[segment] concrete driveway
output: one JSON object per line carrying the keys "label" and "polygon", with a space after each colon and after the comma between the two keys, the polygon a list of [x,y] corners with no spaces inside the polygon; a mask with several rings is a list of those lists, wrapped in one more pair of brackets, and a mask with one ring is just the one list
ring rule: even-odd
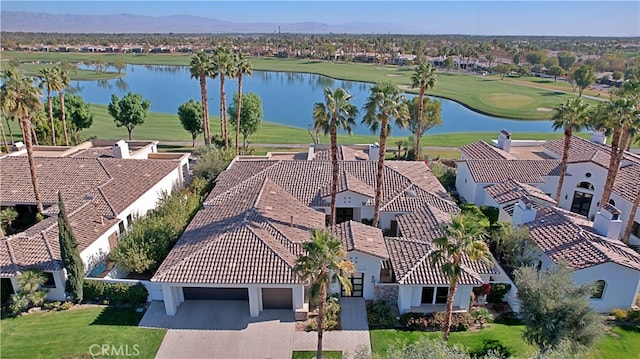
{"label": "concrete driveway", "polygon": [[[139,325],[140,327],[169,328],[155,358],[168,359],[182,358],[189,359],[204,358],[243,359],[264,358],[283,359],[290,358],[293,350],[316,350],[318,333],[295,331],[294,313],[290,310],[264,310],[258,318],[250,318],[248,303],[244,301],[204,301],[186,301],[179,306],[175,316],[166,316],[163,302],[152,302]],[[365,304],[363,298],[340,298],[342,308],[341,321],[342,330],[338,331],[325,332],[323,343],[325,350],[339,350],[343,352],[343,357],[347,358],[363,349],[370,352],[370,341],[366,316]]]}

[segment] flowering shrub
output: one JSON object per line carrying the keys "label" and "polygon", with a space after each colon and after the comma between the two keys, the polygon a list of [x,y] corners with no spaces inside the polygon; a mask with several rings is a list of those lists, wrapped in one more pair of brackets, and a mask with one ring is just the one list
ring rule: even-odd
{"label": "flowering shrub", "polygon": [[[433,313],[428,313],[424,314],[420,313],[406,313],[401,316],[400,321],[401,325],[409,329],[418,330],[440,330],[444,329],[445,323],[445,312],[437,312]],[[467,312],[457,312],[452,314],[451,331],[465,331],[471,327],[475,321],[473,316]]]}

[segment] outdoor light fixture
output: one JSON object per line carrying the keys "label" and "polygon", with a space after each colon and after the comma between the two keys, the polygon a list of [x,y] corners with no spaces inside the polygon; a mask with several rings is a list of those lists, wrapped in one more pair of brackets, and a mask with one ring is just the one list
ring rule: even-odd
{"label": "outdoor light fixture", "polygon": [[375,276],[372,275],[371,278],[371,282],[375,284]]}

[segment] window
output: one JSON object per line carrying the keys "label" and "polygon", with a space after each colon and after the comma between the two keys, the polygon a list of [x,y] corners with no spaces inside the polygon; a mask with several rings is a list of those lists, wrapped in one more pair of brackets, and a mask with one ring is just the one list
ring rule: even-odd
{"label": "window", "polygon": [[603,297],[604,292],[606,284],[607,283],[603,280],[599,280],[594,283],[594,291],[592,295],[591,296],[592,299],[602,299]]}
{"label": "window", "polygon": [[593,175],[589,172],[588,172],[584,175],[588,178],[589,178]]}
{"label": "window", "polygon": [[49,272],[43,272],[42,274],[45,276],[46,280],[42,287],[47,288],[54,288],[56,287],[54,278],[53,273]]}
{"label": "window", "polygon": [[124,221],[121,221],[119,224],[119,230],[120,236],[124,235],[125,231],[125,225]]}
{"label": "window", "polygon": [[594,186],[591,183],[587,182],[580,182],[577,187],[582,188],[589,190],[594,190]]}
{"label": "window", "polygon": [[446,304],[449,290],[449,287],[437,287],[436,290],[436,294],[435,303],[438,304]]}
{"label": "window", "polygon": [[610,204],[615,207],[615,202],[612,198],[611,200],[610,198],[609,203]]}
{"label": "window", "polygon": [[640,238],[640,223],[634,221],[632,228],[632,230],[631,234],[635,236]]}
{"label": "window", "polygon": [[132,224],[133,219],[132,218],[132,214],[129,214],[127,217],[127,225],[129,228]]}

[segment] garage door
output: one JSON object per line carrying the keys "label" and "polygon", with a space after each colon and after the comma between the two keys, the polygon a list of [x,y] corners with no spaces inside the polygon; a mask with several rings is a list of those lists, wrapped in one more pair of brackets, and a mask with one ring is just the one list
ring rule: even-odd
{"label": "garage door", "polygon": [[185,301],[186,300],[248,300],[248,292],[247,288],[213,288],[191,287],[183,287]]}
{"label": "garage door", "polygon": [[292,292],[292,288],[262,288],[262,293],[263,309],[293,309]]}

